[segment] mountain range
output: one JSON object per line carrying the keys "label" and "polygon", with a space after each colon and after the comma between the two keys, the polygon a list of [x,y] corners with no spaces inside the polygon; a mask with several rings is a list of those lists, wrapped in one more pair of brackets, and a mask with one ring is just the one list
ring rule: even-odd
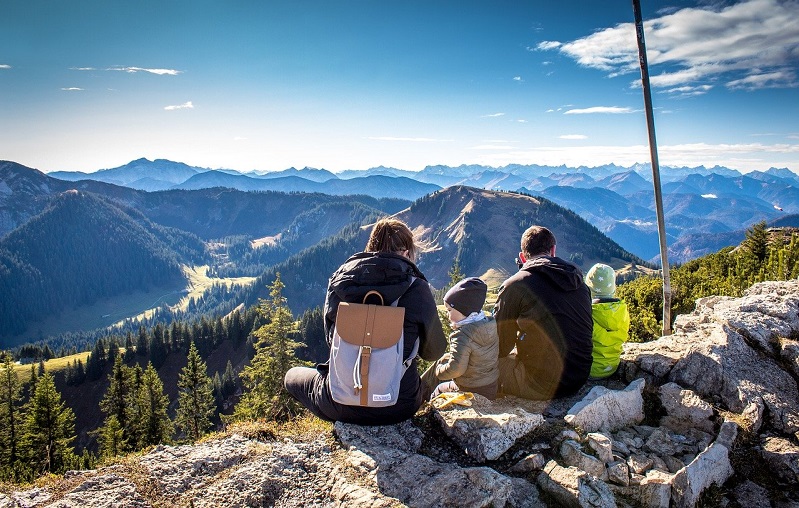
{"label": "mountain range", "polygon": [[[49,176],[69,181],[94,180],[148,191],[223,187],[246,191],[318,192],[334,195],[364,194],[375,197],[392,197],[413,200],[442,188],[461,185],[493,190],[515,191],[547,198],[577,213],[626,249],[644,259],[659,263],[659,246],[650,166],[646,164],[624,167],[611,164],[597,167],[580,167],[528,165],[515,164],[497,168],[479,165],[429,166],[418,172],[380,166],[362,171],[349,170],[338,173],[312,168],[290,168],[282,171],[242,173],[234,170],[200,168],[161,159],[153,161],[139,159],[122,166],[90,173],[74,172],[53,172]],[[685,262],[714,247],[714,241],[706,245],[699,234],[718,235],[729,233],[731,238],[741,239],[746,228],[761,220],[773,221],[785,216],[799,213],[799,175],[785,168],[751,172],[746,174],[724,167],[665,167],[660,168],[668,245],[677,244],[683,236],[691,235],[694,250],[683,245],[668,252],[672,262]]]}
{"label": "mountain range", "polygon": [[[358,196],[339,197],[318,193],[245,192],[226,188],[148,192],[91,180],[72,182],[55,179],[31,168],[8,162],[0,163],[0,179],[6,192],[0,192],[0,217],[7,230],[0,239],[0,286],[7,289],[0,296],[6,306],[0,318],[0,337],[23,336],[22,331],[46,316],[139,288],[171,284],[185,287],[179,267],[207,264],[212,275],[260,277],[253,285],[218,299],[205,299],[194,306],[196,312],[222,313],[238,305],[255,303],[280,270],[292,309],[297,313],[321,303],[329,275],[344,259],[365,247],[369,225],[381,216],[394,214],[412,227],[424,250],[418,261],[433,285],[440,288],[449,281],[448,273],[456,259],[466,274],[483,276],[495,286],[516,269],[514,261],[522,231],[532,224],[544,224],[558,233],[559,254],[586,268],[600,259],[622,269],[646,264],[641,258],[629,253],[575,213],[541,197],[455,185],[424,196],[414,202]],[[164,259],[168,267],[158,272],[153,271]],[[124,258],[129,251],[136,262]]]}

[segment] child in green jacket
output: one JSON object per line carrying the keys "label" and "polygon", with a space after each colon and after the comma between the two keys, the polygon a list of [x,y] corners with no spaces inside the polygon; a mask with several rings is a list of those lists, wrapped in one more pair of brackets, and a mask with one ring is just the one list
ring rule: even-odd
{"label": "child in green jacket", "polygon": [[612,267],[598,263],[591,267],[584,279],[591,292],[592,300],[593,334],[593,361],[590,373],[590,377],[595,379],[608,377],[614,373],[618,367],[622,350],[622,344],[628,340],[630,321],[628,310],[625,302],[615,297],[616,287],[615,281],[616,277],[615,272]]}

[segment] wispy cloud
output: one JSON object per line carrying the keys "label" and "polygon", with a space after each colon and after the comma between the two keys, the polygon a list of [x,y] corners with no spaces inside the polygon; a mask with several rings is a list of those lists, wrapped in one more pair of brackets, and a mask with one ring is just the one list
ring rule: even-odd
{"label": "wispy cloud", "polygon": [[185,109],[193,109],[194,107],[192,101],[189,101],[185,103],[180,105],[170,105],[163,108],[168,111],[174,110]]}
{"label": "wispy cloud", "polygon": [[627,107],[617,107],[595,106],[597,107],[592,107],[580,109],[571,109],[564,112],[565,115],[576,114],[624,114],[635,113],[634,109]]}
{"label": "wispy cloud", "polygon": [[665,91],[672,94],[686,96],[686,97],[693,96],[702,95],[706,93],[714,87],[711,85],[706,85],[692,86],[686,85],[684,86],[676,87],[668,89]]}
{"label": "wispy cloud", "polygon": [[96,70],[95,68],[91,67],[71,67],[70,70],[85,71],[92,71]]}
{"label": "wispy cloud", "polygon": [[519,123],[528,123],[528,120],[524,119],[517,119],[516,122]]}
{"label": "wispy cloud", "polygon": [[85,90],[83,88],[75,87],[67,87],[65,88],[61,88],[62,91],[81,91]]}
{"label": "wispy cloud", "polygon": [[512,78],[514,79],[512,80],[517,81],[523,81],[521,77],[522,76],[516,76]]}
{"label": "wispy cloud", "polygon": [[504,116],[505,114],[504,112],[501,112],[497,113],[482,115],[481,118],[492,118]]}
{"label": "wispy cloud", "polygon": [[568,135],[563,135],[559,136],[560,139],[569,140],[582,140],[587,139],[587,135],[577,134],[566,134]]}
{"label": "wispy cloud", "polygon": [[0,64],[0,69],[11,69],[12,67],[10,65],[6,64]]}
{"label": "wispy cloud", "polygon": [[118,71],[130,73],[144,72],[159,75],[177,75],[182,73],[182,71],[172,69],[152,68],[130,67],[112,67],[105,70],[114,71]]}
{"label": "wispy cloud", "polygon": [[[799,86],[794,69],[799,61],[799,32],[796,22],[799,3],[795,0],[747,0],[733,4],[714,2],[707,6],[681,9],[665,13],[659,17],[645,22],[648,61],[652,70],[651,83],[654,87],[680,87],[720,79],[730,88],[751,90],[765,88],[782,88]],[[631,22],[598,31],[588,36],[568,42],[544,41],[535,46],[538,51],[558,51],[584,66],[608,72],[610,77],[639,72],[635,29]]]}

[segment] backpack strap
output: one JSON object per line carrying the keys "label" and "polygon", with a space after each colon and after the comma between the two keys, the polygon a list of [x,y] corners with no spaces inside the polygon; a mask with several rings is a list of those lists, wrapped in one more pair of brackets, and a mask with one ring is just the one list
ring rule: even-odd
{"label": "backpack strap", "polygon": [[[420,345],[420,339],[418,336],[414,343],[413,349],[409,357],[403,361],[403,375],[412,364],[413,359],[417,356]],[[391,304],[393,306],[397,306],[399,300],[410,288],[414,283],[417,277],[411,275],[411,282],[406,291]]]}

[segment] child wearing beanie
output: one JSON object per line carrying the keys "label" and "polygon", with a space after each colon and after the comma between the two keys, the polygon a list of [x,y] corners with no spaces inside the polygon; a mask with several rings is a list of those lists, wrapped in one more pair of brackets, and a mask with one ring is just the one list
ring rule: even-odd
{"label": "child wearing beanie", "polygon": [[591,292],[592,300],[593,334],[593,360],[590,373],[590,377],[594,379],[609,377],[617,370],[620,360],[623,344],[628,338],[630,319],[627,307],[625,302],[615,297],[616,287],[615,281],[616,275],[612,267],[598,263],[591,267],[585,277],[585,281]]}
{"label": "child wearing beanie", "polygon": [[422,380],[432,392],[431,398],[443,392],[466,391],[480,394],[492,400],[496,397],[499,377],[498,360],[499,341],[493,317],[484,313],[482,309],[486,299],[487,287],[483,281],[475,276],[460,281],[448,291],[444,297],[445,306],[454,331],[450,336],[450,349],[422,375]]}

